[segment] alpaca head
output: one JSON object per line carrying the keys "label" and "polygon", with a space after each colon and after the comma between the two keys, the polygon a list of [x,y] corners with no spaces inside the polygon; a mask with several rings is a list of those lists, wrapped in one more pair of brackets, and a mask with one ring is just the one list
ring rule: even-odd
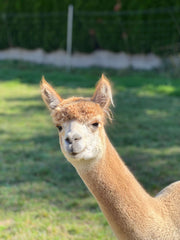
{"label": "alpaca head", "polygon": [[73,97],[66,99],[61,98],[51,86],[43,78],[41,84],[41,89],[42,97],[45,103],[49,109],[51,113],[52,118],[55,125],[58,129],[59,134],[59,138],[61,149],[65,156],[73,165],[81,161],[88,161],[101,158],[103,154],[105,146],[105,137],[104,126],[106,119],[109,115],[110,112],[109,107],[112,102],[111,86],[109,82],[103,74],[97,85],[94,94],[91,98]]}

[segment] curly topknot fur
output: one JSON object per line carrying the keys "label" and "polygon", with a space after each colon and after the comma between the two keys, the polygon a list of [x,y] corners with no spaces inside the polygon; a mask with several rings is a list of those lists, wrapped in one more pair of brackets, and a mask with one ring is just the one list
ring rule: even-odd
{"label": "curly topknot fur", "polygon": [[89,99],[81,98],[74,98],[74,97],[62,101],[58,106],[52,113],[53,120],[55,124],[58,124],[65,121],[76,119],[81,122],[84,123],[88,121],[94,117],[99,115],[102,116],[103,122],[105,119],[106,114],[103,110],[99,105],[99,104],[93,102]]}
{"label": "curly topknot fur", "polygon": [[42,97],[45,103],[51,112],[53,120],[56,125],[62,122],[75,119],[79,121],[84,123],[89,121],[93,118],[99,115],[105,124],[105,119],[112,119],[111,109],[109,108],[110,104],[113,104],[111,89],[110,83],[106,77],[103,74],[97,85],[93,97],[91,98],[73,97],[66,99],[61,98],[47,81],[43,77],[41,83],[41,89]]}

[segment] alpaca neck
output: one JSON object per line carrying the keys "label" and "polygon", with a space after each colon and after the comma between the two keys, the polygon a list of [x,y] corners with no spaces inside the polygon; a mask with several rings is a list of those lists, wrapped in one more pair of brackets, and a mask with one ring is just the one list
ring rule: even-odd
{"label": "alpaca neck", "polygon": [[117,237],[121,239],[136,239],[135,236],[137,236],[137,240],[142,228],[142,227],[149,224],[149,222],[146,222],[146,216],[150,216],[151,220],[152,218],[151,214],[155,211],[152,208],[154,199],[149,196],[137,181],[125,165],[118,155],[116,151],[110,142],[106,135],[106,146],[104,154],[102,158],[91,165],[82,168],[77,166],[76,168],[79,174],[93,195],[94,195],[98,202],[100,207],[107,219]]}

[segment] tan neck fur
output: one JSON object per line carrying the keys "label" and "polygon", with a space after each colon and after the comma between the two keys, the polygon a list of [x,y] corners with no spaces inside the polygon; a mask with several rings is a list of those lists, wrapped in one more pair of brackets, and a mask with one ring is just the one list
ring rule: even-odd
{"label": "tan neck fur", "polygon": [[156,200],[149,196],[137,181],[125,165],[118,155],[116,151],[106,136],[105,151],[104,156],[98,161],[93,163],[91,167],[89,164],[87,168],[81,166],[81,167],[75,166],[79,174],[84,181],[91,192],[97,200],[101,209],[105,215],[114,232],[119,239],[140,239],[141,233],[141,228],[149,224],[149,218],[153,218],[154,212],[157,207],[155,207]]}

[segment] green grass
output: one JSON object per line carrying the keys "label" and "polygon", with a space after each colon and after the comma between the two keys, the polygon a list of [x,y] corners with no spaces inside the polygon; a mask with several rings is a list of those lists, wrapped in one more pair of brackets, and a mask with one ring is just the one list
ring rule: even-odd
{"label": "green grass", "polygon": [[[94,199],[90,194],[73,168],[64,158],[59,149],[57,130],[53,127],[49,113],[40,97],[39,82],[43,74],[57,89],[63,97],[74,95],[87,96],[93,94],[94,86],[102,71],[97,69],[85,70],[74,70],[70,73],[53,67],[43,66],[37,66],[32,64],[13,62],[0,62],[0,239],[23,240],[90,240],[94,239],[103,240],[115,239],[103,215],[99,209]],[[168,184],[180,178],[180,85],[180,78],[174,78],[167,73],[151,72],[135,72],[106,70],[107,74],[111,79],[114,86],[114,98],[115,106],[113,123],[106,126],[108,134],[115,147],[131,170],[150,193],[154,194]]]}

